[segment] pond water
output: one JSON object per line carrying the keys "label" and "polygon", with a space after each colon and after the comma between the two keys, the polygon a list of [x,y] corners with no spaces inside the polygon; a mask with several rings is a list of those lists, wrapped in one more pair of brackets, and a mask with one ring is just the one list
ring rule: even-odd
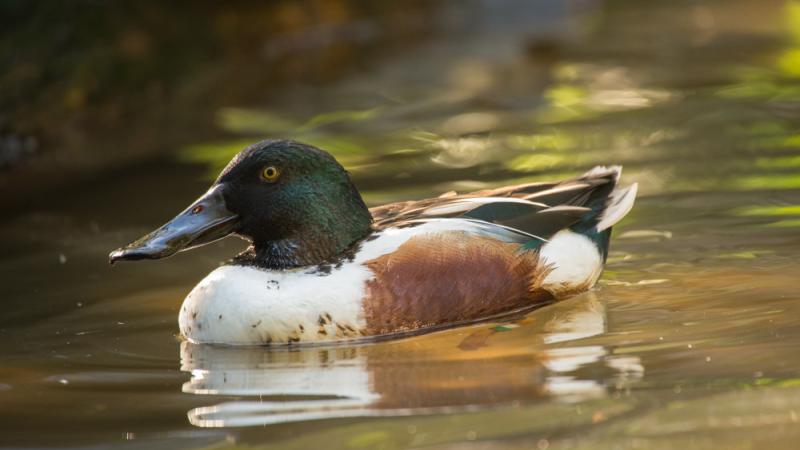
{"label": "pond water", "polygon": [[[796,449],[800,440],[800,139],[800,1],[733,0],[701,2],[495,2],[471,2],[468,7],[443,2],[431,10],[436,26],[413,41],[387,47],[385,56],[362,48],[363,65],[318,84],[281,82],[265,102],[239,102],[215,109],[209,133],[163,150],[168,156],[123,165],[15,205],[0,223],[0,292],[5,310],[0,317],[0,447],[75,448],[253,448],[612,449]],[[177,313],[184,296],[201,277],[244,246],[232,238],[163,261],[107,266],[107,252],[164,222],[205,190],[211,176],[244,144],[266,137],[290,137],[322,146],[347,165],[369,205],[577,174],[596,164],[624,164],[623,182],[640,182],[641,194],[631,215],[615,229],[607,268],[596,289],[510,322],[483,324],[379,344],[305,348],[229,348],[188,344],[178,338]],[[368,15],[361,25],[375,28]]]}

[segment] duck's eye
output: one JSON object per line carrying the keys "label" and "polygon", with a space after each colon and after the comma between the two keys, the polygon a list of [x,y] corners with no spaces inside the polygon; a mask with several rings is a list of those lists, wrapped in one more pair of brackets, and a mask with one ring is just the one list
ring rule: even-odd
{"label": "duck's eye", "polygon": [[276,182],[280,174],[280,172],[276,167],[272,166],[268,166],[263,168],[261,172],[261,179],[267,182],[272,183]]}

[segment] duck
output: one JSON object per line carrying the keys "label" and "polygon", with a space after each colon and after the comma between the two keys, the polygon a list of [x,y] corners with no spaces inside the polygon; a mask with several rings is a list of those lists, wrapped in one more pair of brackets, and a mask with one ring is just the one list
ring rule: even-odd
{"label": "duck", "polygon": [[285,345],[369,341],[402,337],[519,315],[591,289],[600,278],[608,253],[611,230],[633,207],[638,184],[620,187],[621,166],[598,166],[575,178],[557,182],[537,182],[459,194],[452,191],[433,198],[400,202],[368,208],[346,169],[324,150],[292,140],[263,140],[238,152],[205,193],[162,227],[110,253],[108,262],[165,258],[234,235],[250,243],[245,250],[209,273],[186,295],[179,312],[180,335],[193,344],[251,345]]}

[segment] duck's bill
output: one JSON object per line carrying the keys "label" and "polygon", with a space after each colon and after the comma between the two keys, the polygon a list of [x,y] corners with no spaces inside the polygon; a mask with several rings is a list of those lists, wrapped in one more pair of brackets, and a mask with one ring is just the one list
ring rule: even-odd
{"label": "duck's bill", "polygon": [[120,260],[158,259],[168,257],[178,252],[207,244],[222,238],[236,231],[239,223],[238,216],[227,209],[223,195],[223,185],[216,185],[168,223],[133,242],[110,253],[108,261],[112,264]]}

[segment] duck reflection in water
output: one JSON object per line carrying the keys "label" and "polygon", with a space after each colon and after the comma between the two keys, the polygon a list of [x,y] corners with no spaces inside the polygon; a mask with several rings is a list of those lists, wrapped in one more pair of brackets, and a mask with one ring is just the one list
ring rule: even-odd
{"label": "duck reflection in water", "polygon": [[[184,392],[202,395],[236,397],[240,398],[190,410],[188,416],[190,423],[202,427],[239,427],[335,418],[466,412],[530,403],[550,396],[568,402],[602,397],[607,394],[607,384],[619,386],[641,378],[644,369],[636,356],[618,356],[601,345],[584,344],[577,342],[606,332],[605,306],[591,293],[541,309],[512,322],[483,324],[419,337],[370,345],[293,348],[221,347],[184,342],[181,346],[182,371],[191,372],[191,379],[182,386]],[[581,379],[574,374],[579,368],[596,365],[610,374],[605,380]]]}

